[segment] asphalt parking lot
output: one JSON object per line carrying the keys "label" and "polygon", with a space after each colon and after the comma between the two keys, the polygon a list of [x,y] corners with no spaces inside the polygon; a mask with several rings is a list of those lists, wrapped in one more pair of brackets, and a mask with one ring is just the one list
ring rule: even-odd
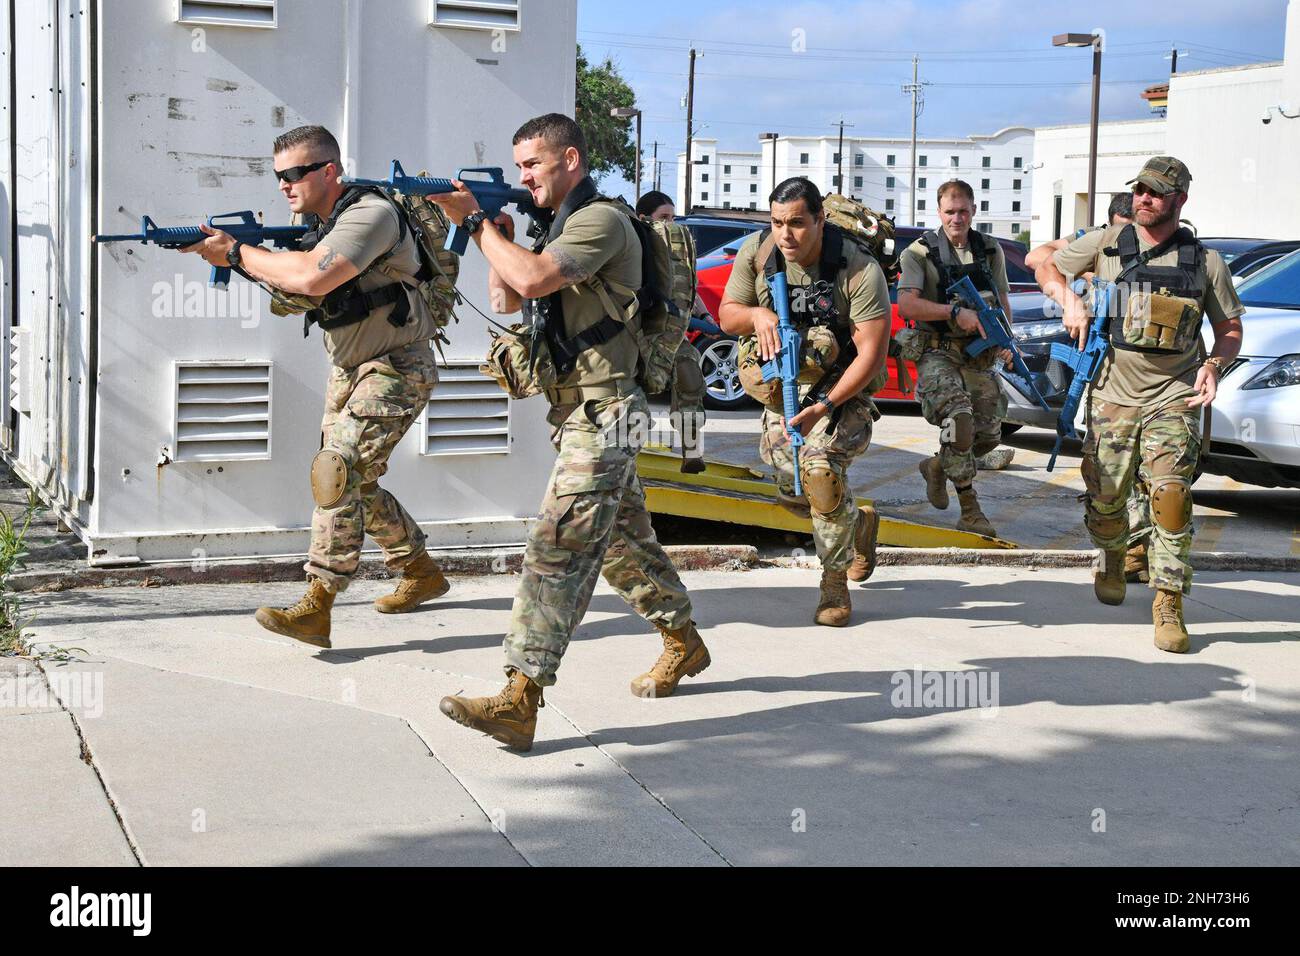
{"label": "asphalt parking lot", "polygon": [[[1085,491],[1079,469],[1080,443],[1068,441],[1053,472],[1045,470],[1056,433],[1027,426],[1006,439],[1006,446],[1014,450],[1014,459],[1004,471],[980,473],[976,485],[984,509],[1000,536],[1028,549],[1090,549],[1079,496]],[[1195,551],[1275,557],[1300,556],[1300,490],[1256,487],[1207,473],[1194,486]],[[918,462],[937,450],[937,430],[922,419],[918,407],[904,402],[882,403],[882,418],[876,424],[871,447],[851,468],[850,477],[857,495],[872,498],[884,514],[930,524],[954,526],[959,513],[955,499],[947,512],[935,511],[925,499],[923,483],[917,471]],[[706,457],[764,469],[758,454],[758,408],[729,412],[710,412],[704,440]]]}

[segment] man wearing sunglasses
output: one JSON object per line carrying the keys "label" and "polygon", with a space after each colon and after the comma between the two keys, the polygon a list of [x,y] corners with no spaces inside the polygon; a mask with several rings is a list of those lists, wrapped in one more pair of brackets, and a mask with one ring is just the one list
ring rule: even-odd
{"label": "man wearing sunglasses", "polygon": [[241,244],[219,230],[205,227],[210,237],[189,249],[214,265],[231,266],[268,287],[281,311],[306,311],[305,333],[312,323],[320,325],[332,367],[327,385],[321,450],[311,462],[310,481],[315,503],[305,597],[290,609],[259,608],[255,617],[265,628],[318,647],[330,647],[330,613],[335,596],[347,587],[358,566],[365,533],[381,546],[389,571],[402,576],[395,592],[374,602],[381,613],[403,612],[448,591],[447,581],[425,550],[425,535],[402,505],[378,484],[393,449],[422,412],[438,377],[430,340],[437,329],[417,286],[424,276],[420,251],[404,212],[378,190],[339,185],[342,168],[337,140],[323,127],[305,125],[275,139],[274,164],[279,186],[292,211],[311,227],[299,251],[277,252]]}
{"label": "man wearing sunglasses", "polygon": [[[1038,272],[1045,293],[1063,306],[1065,327],[1083,348],[1091,321],[1084,303],[1069,287],[1064,278],[1091,272],[1114,285],[1106,362],[1092,382],[1081,468],[1087,492],[1085,523],[1101,555],[1101,567],[1094,577],[1094,592],[1101,603],[1119,605],[1125,597],[1124,557],[1130,529],[1129,496],[1136,478],[1150,489],[1149,585],[1154,589],[1153,618],[1157,648],[1179,654],[1190,647],[1181,602],[1191,585],[1192,505],[1191,484],[1201,449],[1201,415],[1214,399],[1218,378],[1240,350],[1243,308],[1220,254],[1201,245],[1179,221],[1192,177],[1184,164],[1171,156],[1151,158],[1133,180],[1133,222],[1085,234],[1055,254]],[[1213,351],[1206,358],[1201,333],[1203,316],[1209,319],[1214,337]]]}

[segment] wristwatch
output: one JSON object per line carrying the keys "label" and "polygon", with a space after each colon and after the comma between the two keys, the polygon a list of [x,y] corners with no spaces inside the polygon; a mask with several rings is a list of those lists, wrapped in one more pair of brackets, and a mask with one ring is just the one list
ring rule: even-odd
{"label": "wristwatch", "polygon": [[822,397],[818,402],[825,407],[828,414],[833,413],[836,407],[835,403],[827,396]]}
{"label": "wristwatch", "polygon": [[477,210],[466,217],[462,224],[462,228],[471,236],[477,232],[488,218],[486,212],[481,210]]}
{"label": "wristwatch", "polygon": [[226,259],[230,266],[237,268],[241,266],[242,255],[241,250],[243,242],[239,240],[235,240],[233,244],[226,254]]}
{"label": "wristwatch", "polygon": [[950,320],[956,323],[959,314],[963,307],[960,302],[954,302],[950,309]]}
{"label": "wristwatch", "polygon": [[1216,380],[1222,376],[1224,369],[1224,361],[1221,357],[1211,356],[1206,359],[1203,364],[1208,366],[1212,366],[1215,370]]}

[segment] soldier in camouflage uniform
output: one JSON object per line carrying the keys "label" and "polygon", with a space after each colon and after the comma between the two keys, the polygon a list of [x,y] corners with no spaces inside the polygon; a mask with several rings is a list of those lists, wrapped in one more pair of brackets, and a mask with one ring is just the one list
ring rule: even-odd
{"label": "soldier in camouflage uniform", "polygon": [[[741,379],[747,392],[763,403],[760,456],[778,472],[778,499],[788,509],[811,518],[815,543],[823,571],[815,622],[827,626],[847,626],[852,612],[847,580],[864,581],[873,571],[879,518],[872,507],[858,508],[848,480],[848,467],[869,447],[876,410],[870,395],[883,385],[889,334],[889,291],[884,274],[877,261],[826,219],[822,196],[808,179],[797,177],[779,184],[770,197],[772,229],[750,236],[739,249],[718,314],[723,330],[741,336]],[[805,435],[798,459],[803,497],[794,497],[794,458],[782,412],[780,380],[761,384],[757,366],[780,350],[775,336],[778,320],[766,276],[769,270],[785,271],[791,291],[791,319],[800,329],[803,346],[799,393],[803,408],[791,423]]]}
{"label": "soldier in camouflage uniform", "polygon": [[[1133,224],[1084,234],[1044,265],[1044,291],[1064,306],[1064,324],[1083,348],[1090,322],[1085,305],[1064,280],[1088,272],[1117,285],[1110,325],[1110,348],[1091,386],[1082,470],[1088,497],[1084,523],[1101,554],[1100,568],[1094,577],[1094,593],[1103,604],[1120,604],[1125,596],[1124,556],[1130,533],[1131,491],[1137,479],[1150,489],[1148,561],[1155,643],[1162,650],[1181,654],[1190,647],[1181,600],[1191,587],[1192,509],[1191,484],[1200,452],[1202,412],[1215,398],[1218,376],[1240,349],[1242,306],[1222,258],[1178,225],[1192,175],[1178,159],[1163,156],[1150,159],[1133,181]],[[1202,317],[1209,319],[1214,336],[1213,352],[1206,359],[1201,337]]]}
{"label": "soldier in camouflage uniform", "polygon": [[342,171],[337,140],[323,127],[309,126],[286,132],[273,144],[276,175],[293,212],[314,218],[315,226],[299,251],[278,253],[237,243],[219,230],[194,249],[214,264],[232,265],[271,290],[277,313],[306,310],[308,323],[320,323],[331,364],[322,429],[322,449],[311,466],[311,487],[315,502],[304,599],[288,609],[260,608],[254,617],[265,628],[318,647],[330,647],[330,615],[335,596],[347,587],[358,566],[365,533],[382,548],[389,570],[402,576],[394,594],[378,598],[375,609],[385,613],[404,612],[449,590],[446,579],[425,550],[425,534],[395,498],[377,485],[394,448],[423,411],[438,377],[430,341],[436,330],[429,308],[416,287],[424,276],[419,248],[403,212],[381,193],[337,183]]}
{"label": "soldier in camouflage uniform", "polygon": [[557,377],[545,386],[557,455],[538,519],[530,531],[505,648],[507,684],[497,696],[478,698],[447,696],[439,706],[445,715],[523,752],[531,749],[544,687],[552,685],[572,634],[585,614],[599,574],[645,619],[662,632],[664,652],[649,671],[630,682],[634,696],[668,697],[683,678],[696,675],[710,664],[709,653],[692,620],[692,603],[673,565],[654,536],[636,469],[636,455],[650,424],[648,404],[636,380],[639,350],[622,317],[642,283],[642,249],[630,215],[599,199],[588,173],[585,138],[573,119],[549,113],[526,123],[514,136],[514,157],[537,208],[555,212],[549,231],[532,253],[513,243],[514,221],[504,213],[488,228],[474,195],[466,190],[432,198],[472,236],[490,265],[489,288],[493,310],[506,315],[524,309],[547,330],[544,350]]}
{"label": "soldier in camouflage uniform", "polygon": [[941,429],[939,454],[919,464],[931,506],[941,510],[949,508],[948,481],[957,489],[961,512],[957,528],[992,537],[996,531],[982,511],[973,484],[977,471],[976,460],[998,447],[1006,401],[995,375],[995,363],[1011,358],[1008,352],[987,350],[972,358],[963,349],[982,333],[977,312],[950,299],[947,288],[964,275],[970,278],[983,297],[1010,315],[1005,258],[999,243],[972,229],[974,194],[968,183],[953,179],[940,186],[937,199],[942,228],[930,231],[907,248],[900,257],[899,313],[914,326],[896,335],[905,356],[917,362],[918,392],[925,420]]}

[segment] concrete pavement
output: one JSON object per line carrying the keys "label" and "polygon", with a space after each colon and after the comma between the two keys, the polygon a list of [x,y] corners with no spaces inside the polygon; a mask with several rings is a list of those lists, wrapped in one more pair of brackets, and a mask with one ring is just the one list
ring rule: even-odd
{"label": "concrete pavement", "polygon": [[35,641],[85,649],[78,664],[43,664],[68,708],[0,706],[0,794],[25,812],[0,816],[0,863],[190,863],[677,864],[1291,864],[1300,863],[1300,657],[1300,575],[1203,573],[1187,603],[1193,653],[1177,658],[1152,647],[1148,589],[1136,586],[1120,609],[1097,605],[1083,569],[889,568],[854,590],[854,626],[836,631],[809,624],[818,572],[800,568],[687,572],[714,665],[668,700],[640,701],[626,687],[658,654],[658,639],[602,583],[542,712],[535,750],[520,756],[445,719],[436,704],[446,692],[494,693],[501,686],[501,643],[516,579],[512,574],[454,578],[448,597],[410,616],[380,616],[369,605],[388,584],[358,580],[336,603],[333,651],[320,652],[261,630],[250,615],[260,602],[293,603],[302,588],[288,584],[99,589],[29,596]]}

